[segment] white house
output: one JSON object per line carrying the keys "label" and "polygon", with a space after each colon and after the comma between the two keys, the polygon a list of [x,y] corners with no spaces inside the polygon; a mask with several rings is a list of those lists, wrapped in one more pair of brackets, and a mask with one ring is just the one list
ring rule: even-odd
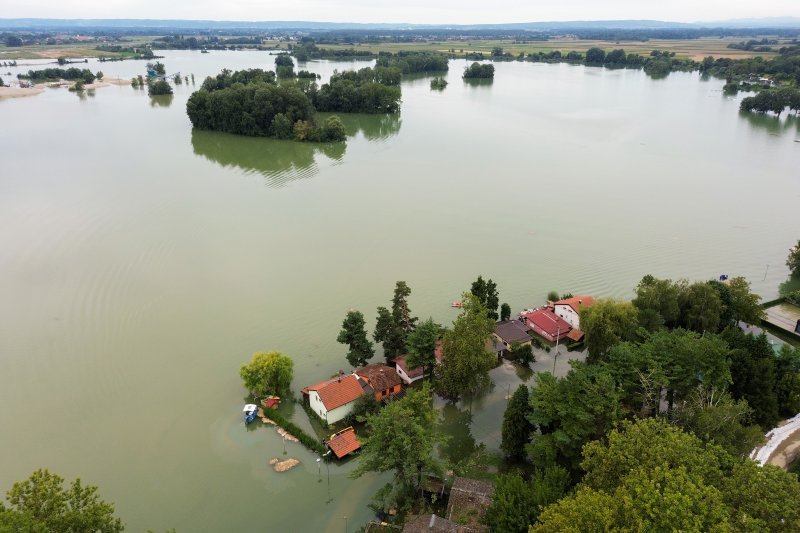
{"label": "white house", "polygon": [[423,369],[420,367],[409,369],[407,365],[405,357],[400,357],[392,359],[395,364],[395,370],[405,384],[409,385],[414,382],[419,380],[424,377]]}
{"label": "white house", "polygon": [[344,418],[351,413],[355,402],[365,391],[365,387],[371,392],[368,385],[353,375],[341,375],[336,377],[302,389],[303,396],[307,398],[311,410],[328,424],[334,423]]}
{"label": "white house", "polygon": [[590,307],[593,303],[594,299],[590,296],[578,296],[558,301],[553,304],[555,314],[570,324],[573,328],[580,329],[580,319],[579,314],[581,310]]}

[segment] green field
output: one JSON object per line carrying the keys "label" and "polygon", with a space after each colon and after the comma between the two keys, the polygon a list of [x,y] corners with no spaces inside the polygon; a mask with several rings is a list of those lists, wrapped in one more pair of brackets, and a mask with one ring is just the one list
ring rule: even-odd
{"label": "green field", "polygon": [[716,57],[728,57],[738,59],[759,56],[770,57],[776,53],[746,51],[727,48],[728,44],[740,42],[748,39],[738,37],[734,38],[711,38],[676,40],[618,41],[563,39],[553,39],[545,41],[481,40],[448,40],[407,43],[357,43],[353,45],[334,45],[320,44],[320,48],[335,49],[343,49],[352,48],[368,50],[374,52],[393,52],[413,50],[424,51],[436,51],[462,56],[471,52],[481,52],[488,56],[496,46],[515,56],[521,52],[525,54],[558,50],[564,52],[574,51],[583,52],[593,47],[603,48],[607,51],[621,47],[627,52],[633,52],[646,55],[655,50],[675,52],[677,57],[686,57],[698,60],[710,55]]}
{"label": "green field", "polygon": [[[609,51],[616,48],[622,48],[626,51],[646,55],[655,50],[675,52],[677,57],[686,57],[698,60],[710,55],[716,57],[728,57],[736,59],[759,56],[770,57],[776,53],[746,51],[727,48],[728,44],[748,39],[741,37],[674,40],[621,41],[583,40],[564,38],[544,41],[482,40],[457,39],[406,43],[361,43],[337,45],[323,44],[319,47],[330,49],[344,49],[355,48],[376,52],[421,51],[435,51],[452,54],[458,57],[471,52],[481,52],[488,56],[493,48],[500,47],[505,51],[514,55],[559,50],[563,52],[575,51],[584,52],[592,47],[599,47]],[[58,45],[36,45],[10,48],[0,45],[0,60],[76,58],[81,57],[118,57],[124,54],[96,50],[97,42],[84,42]],[[135,46],[150,42],[158,36],[133,36],[120,45]],[[289,43],[281,41],[278,48],[286,49]]]}

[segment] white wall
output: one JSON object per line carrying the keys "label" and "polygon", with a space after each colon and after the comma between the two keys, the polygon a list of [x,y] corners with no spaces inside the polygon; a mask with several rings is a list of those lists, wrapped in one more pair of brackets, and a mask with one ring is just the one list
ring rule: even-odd
{"label": "white wall", "polygon": [[327,410],[316,391],[309,391],[309,401],[311,409],[321,418],[330,424],[337,422],[349,415],[353,408],[354,402],[349,403],[327,412]]}
{"label": "white wall", "polygon": [[579,315],[571,306],[563,304],[556,304],[554,311],[556,315],[562,318],[567,322],[574,328],[580,329]]}
{"label": "white wall", "polygon": [[412,379],[407,375],[399,365],[398,364],[395,368],[398,375],[400,376],[404,383],[409,384],[413,382],[423,378],[424,374]]}

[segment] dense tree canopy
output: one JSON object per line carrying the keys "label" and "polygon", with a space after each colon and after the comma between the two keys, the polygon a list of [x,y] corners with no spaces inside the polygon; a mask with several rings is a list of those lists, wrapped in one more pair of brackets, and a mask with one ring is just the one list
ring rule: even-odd
{"label": "dense tree canopy", "polygon": [[713,444],[707,444],[660,419],[649,419],[623,424],[623,430],[614,430],[609,434],[608,443],[592,442],[585,447],[582,467],[586,473],[579,490],[544,510],[532,531],[636,530],[643,531],[793,531],[800,527],[800,511],[793,502],[800,494],[800,485],[796,477],[772,466],[760,467],[750,460],[734,458]]}
{"label": "dense tree canopy", "polygon": [[511,461],[521,461],[525,456],[525,446],[529,442],[534,428],[529,419],[531,412],[528,387],[521,383],[509,401],[504,414],[502,426],[502,438],[500,448]]}
{"label": "dense tree canopy", "polygon": [[312,93],[314,104],[319,111],[354,113],[399,113],[401,92],[399,85],[401,75],[399,69],[381,67],[371,68],[367,67],[356,71],[334,72],[329,81]]}
{"label": "dense tree canopy", "polygon": [[263,396],[272,394],[277,395],[288,394],[293,376],[293,362],[291,358],[279,352],[255,352],[249,364],[240,367],[240,375],[246,388],[258,395]]}
{"label": "dense tree canopy", "polygon": [[585,333],[585,341],[588,351],[588,362],[595,362],[603,360],[609,350],[614,344],[626,340],[630,340],[636,337],[638,326],[638,319],[637,310],[631,303],[610,299],[601,299],[594,302],[592,306],[581,310],[580,315],[581,327]]}
{"label": "dense tree canopy", "polygon": [[435,353],[437,342],[441,334],[442,327],[429,318],[416,326],[409,334],[406,340],[406,345],[408,352],[406,362],[409,368],[416,368],[421,367],[426,375],[431,375],[433,367],[436,363]]}
{"label": "dense tree canopy", "polygon": [[491,64],[482,64],[475,62],[468,67],[466,67],[462,76],[463,79],[494,79],[495,66]]}
{"label": "dense tree canopy", "polygon": [[454,322],[452,330],[445,332],[443,340],[443,360],[440,366],[437,384],[437,392],[445,398],[454,401],[465,395],[474,394],[489,384],[488,371],[495,366],[496,356],[487,350],[486,343],[494,329],[494,323],[489,317],[486,309],[472,293],[464,293],[462,312]]}
{"label": "dense tree canopy", "polygon": [[534,464],[540,468],[557,464],[577,473],[584,443],[603,438],[608,431],[615,427],[622,417],[620,402],[620,392],[610,372],[602,366],[573,363],[573,368],[564,378],[557,378],[548,373],[538,373],[531,394],[531,413],[529,419],[539,430],[528,447],[528,452]]}
{"label": "dense tree canopy", "polygon": [[64,479],[46,469],[34,472],[27,480],[15,483],[6,495],[7,507],[0,502],[0,531],[6,532],[35,533],[72,533],[83,532],[116,533],[124,530],[121,520],[114,517],[114,505],[100,499],[97,487],[82,484],[80,479],[76,479],[65,489],[63,485]]}
{"label": "dense tree canopy", "polygon": [[418,390],[410,390],[404,398],[386,405],[380,412],[367,417],[367,426],[369,430],[366,438],[362,438],[362,450],[358,465],[350,476],[357,477],[369,472],[382,472],[393,471],[395,480],[378,493],[382,505],[387,508],[391,505],[405,501],[417,491],[425,475],[441,473],[441,467],[434,455],[434,447],[442,438],[436,431],[437,412],[433,407],[428,384]]}

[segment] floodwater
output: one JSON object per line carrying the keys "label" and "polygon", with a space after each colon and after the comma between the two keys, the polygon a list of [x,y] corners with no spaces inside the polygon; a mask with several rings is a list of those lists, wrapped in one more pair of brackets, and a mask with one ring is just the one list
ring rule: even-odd
{"label": "floodwater", "polygon": [[[340,531],[363,524],[371,515],[366,503],[387,476],[348,479],[355,462],[330,466],[330,497],[326,467],[298,445],[287,443],[287,455],[302,460],[296,469],[279,475],[266,465],[271,457],[283,457],[283,442],[271,428],[243,428],[240,414],[245,395],[237,370],[257,350],[280,350],[295,358],[294,391],[346,367],[345,348],[334,341],[347,309],[362,309],[372,327],[376,306],[389,304],[395,280],[406,280],[413,291],[409,302],[413,313],[449,324],[456,314],[449,306],[479,273],[496,280],[502,300],[516,310],[540,304],[549,290],[627,298],[642,275],[706,280],[722,273],[746,276],[767,300],[786,278],[785,255],[800,232],[800,119],[740,116],[737,98],[722,95],[722,82],[680,72],[656,81],[637,71],[520,63],[497,63],[494,83],[470,85],[459,79],[464,62],[453,61],[444,92],[430,91],[428,76],[404,82],[400,116],[346,116],[347,145],[313,145],[192,131],[184,110],[192,85],[179,85],[172,98],[153,100],[129,86],[107,86],[82,96],[51,88],[39,96],[0,101],[0,490],[41,467],[99,486],[132,531],[176,529],[183,531]],[[445,411],[445,423],[459,440],[444,452],[455,455],[482,442],[496,450],[505,394],[528,376],[505,364],[494,371],[496,389],[471,405]],[[194,73],[197,83],[224,68],[272,67],[272,57],[262,52],[164,52],[168,72]],[[91,63],[87,67],[124,80],[143,72],[144,62]],[[324,75],[355,64],[314,62],[301,67]],[[294,420],[308,427],[306,414],[298,408]],[[536,368],[548,370],[552,360],[541,359]]]}

